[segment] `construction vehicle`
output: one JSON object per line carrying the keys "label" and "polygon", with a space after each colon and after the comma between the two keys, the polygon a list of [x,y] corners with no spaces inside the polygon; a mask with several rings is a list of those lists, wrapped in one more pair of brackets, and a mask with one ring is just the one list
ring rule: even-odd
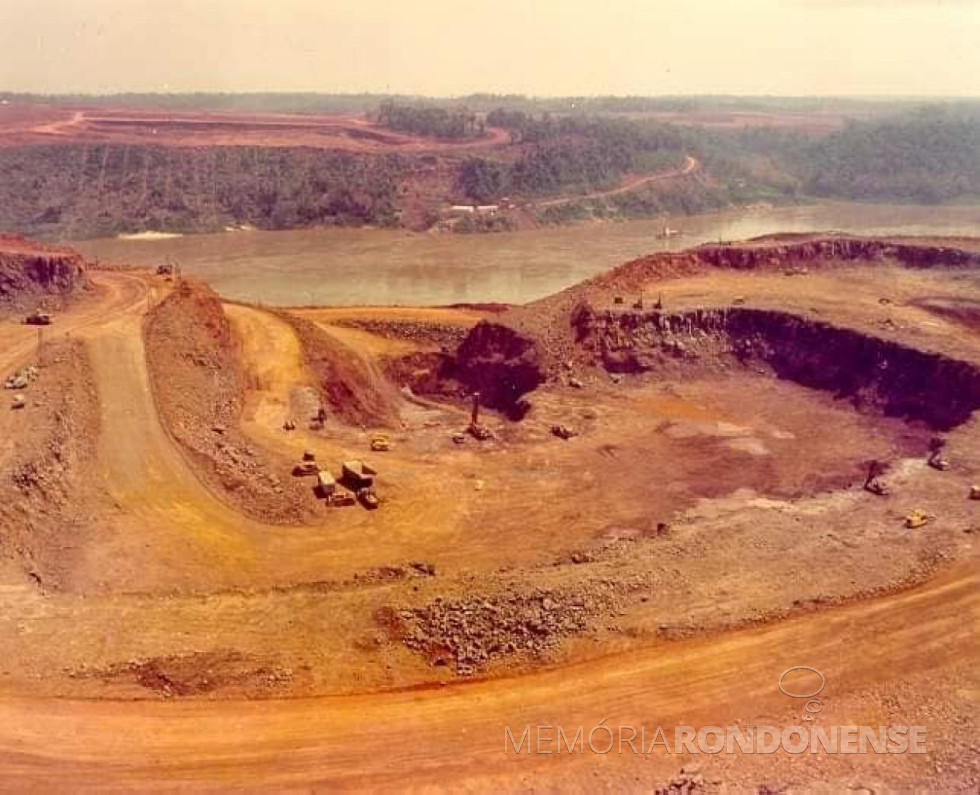
{"label": "construction vehicle", "polygon": [[464,433],[460,432],[454,432],[452,435],[452,439],[455,444],[460,445],[465,444],[466,437]]}
{"label": "construction vehicle", "polygon": [[370,488],[362,488],[357,491],[357,498],[366,509],[370,510],[374,510],[380,507],[380,501],[376,493]]}
{"label": "construction vehicle", "polygon": [[579,435],[577,431],[562,424],[556,424],[551,427],[551,433],[555,436],[562,439],[567,440]]}
{"label": "construction vehicle", "polygon": [[336,480],[331,473],[325,470],[318,470],[317,475],[317,481],[316,490],[319,496],[324,498],[328,498],[337,490],[337,484]]}
{"label": "construction vehicle", "polygon": [[915,509],[908,514],[904,519],[905,527],[909,529],[917,529],[926,525],[930,518],[922,511],[918,509]]}
{"label": "construction vehicle", "polygon": [[864,490],[877,496],[887,496],[889,492],[888,488],[878,480],[878,475],[881,471],[881,467],[878,461],[874,460],[869,463],[867,476],[863,486]]}
{"label": "construction vehicle", "polygon": [[46,326],[52,324],[52,319],[49,313],[39,308],[25,318],[24,323],[28,325]]}
{"label": "construction vehicle", "polygon": [[615,295],[613,301],[615,305],[620,305],[624,304],[624,300],[623,296],[621,296],[617,295],[616,297]]}
{"label": "construction vehicle", "polygon": [[746,299],[743,295],[738,295],[733,298],[732,305],[743,305],[746,303]]}
{"label": "construction vehicle", "polygon": [[657,300],[654,305],[654,309],[658,311],[663,310],[663,302],[662,293],[659,293]]}
{"label": "construction vehicle", "polygon": [[480,407],[480,392],[473,392],[472,399],[471,420],[467,430],[471,436],[480,441],[491,439],[493,435],[492,431],[486,426],[481,423],[479,415]]}
{"label": "construction vehicle", "polygon": [[347,491],[335,491],[327,497],[326,504],[330,507],[346,507],[356,505],[356,500],[355,495]]}
{"label": "construction vehicle", "polygon": [[20,394],[14,394],[12,401],[12,409],[16,410],[25,408],[26,404],[26,399],[24,395]]}
{"label": "construction vehicle", "polygon": [[370,449],[374,452],[386,452],[390,450],[390,440],[388,434],[379,432],[374,434],[370,437]]}
{"label": "construction vehicle", "polygon": [[294,466],[292,472],[293,476],[299,477],[312,476],[317,476],[319,473],[319,469],[315,461],[302,461]]}
{"label": "construction vehicle", "polygon": [[644,308],[644,304],[642,295],[633,303],[632,308],[636,310],[641,310]]}
{"label": "construction vehicle", "polygon": [[976,501],[980,500],[980,485],[973,485],[970,490],[969,499]]}
{"label": "construction vehicle", "polygon": [[378,472],[372,467],[359,460],[349,460],[342,463],[342,481],[355,491],[358,491],[373,486],[374,477]]}
{"label": "construction vehicle", "polygon": [[941,457],[941,453],[945,445],[945,440],[939,437],[935,437],[930,441],[929,450],[929,454],[927,462],[930,467],[939,471],[947,471],[950,467],[949,461]]}
{"label": "construction vehicle", "polygon": [[287,431],[292,431],[296,429],[296,424],[294,420],[290,419],[286,419],[283,424],[283,429]]}

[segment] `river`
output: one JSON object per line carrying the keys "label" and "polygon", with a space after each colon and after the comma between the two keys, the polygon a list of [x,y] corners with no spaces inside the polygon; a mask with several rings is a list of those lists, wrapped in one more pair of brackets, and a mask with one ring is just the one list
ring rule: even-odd
{"label": "river", "polygon": [[668,240],[657,239],[664,221],[609,222],[484,235],[424,234],[372,229],[324,229],[272,232],[250,231],[150,239],[102,239],[71,243],[89,259],[154,267],[170,259],[179,263],[184,272],[204,278],[224,297],[273,305],[325,304],[330,305],[415,305],[494,301],[520,303],[545,296],[630,259],[652,252],[685,248],[705,242],[739,240],[772,233],[835,230],[864,235],[943,235],[980,237],[980,205],[935,206],[823,203],[813,205],[728,211],[669,220],[684,233]]}

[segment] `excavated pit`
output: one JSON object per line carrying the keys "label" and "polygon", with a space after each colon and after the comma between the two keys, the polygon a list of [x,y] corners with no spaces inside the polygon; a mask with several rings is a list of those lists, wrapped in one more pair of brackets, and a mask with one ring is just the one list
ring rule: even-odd
{"label": "excavated pit", "polygon": [[937,430],[948,430],[966,421],[980,405],[980,367],[936,353],[923,351],[853,330],[779,311],[729,307],[674,313],[597,310],[586,304],[572,317],[578,343],[611,373],[632,373],[665,370],[691,364],[717,368],[766,365],[778,377],[852,401],[857,409],[927,424]]}
{"label": "excavated pit", "polygon": [[[738,307],[724,307],[677,312],[600,309],[583,301],[569,317],[577,360],[615,374],[660,373],[669,378],[682,378],[697,370],[719,372],[738,367],[767,368],[777,377],[849,400],[858,410],[923,423],[938,431],[948,430],[966,421],[980,405],[980,367],[939,353],[920,350],[862,332],[786,312]],[[516,420],[525,415],[535,388],[562,377],[562,367],[534,337],[502,323],[485,321],[478,325],[459,349],[457,371],[464,386],[482,391],[486,403]]]}

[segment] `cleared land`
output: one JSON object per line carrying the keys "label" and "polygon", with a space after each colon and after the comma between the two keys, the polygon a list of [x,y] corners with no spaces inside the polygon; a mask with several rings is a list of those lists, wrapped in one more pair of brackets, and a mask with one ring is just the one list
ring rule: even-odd
{"label": "cleared land", "polygon": [[[778,692],[778,676],[791,665],[814,665],[829,681],[820,725],[925,725],[930,739],[925,756],[722,756],[698,759],[705,785],[970,788],[980,774],[976,745],[977,504],[966,497],[980,473],[980,436],[971,412],[979,403],[980,346],[972,311],[979,300],[975,243],[793,238],[646,258],[535,304],[517,308],[310,308],[285,312],[222,302],[204,286],[137,271],[88,271],[91,288],[55,317],[51,336],[69,334],[77,355],[50,347],[26,409],[3,411],[0,463],[7,474],[51,463],[41,484],[6,477],[0,577],[0,768],[20,787],[139,785],[566,788],[666,786],[691,759],[657,754],[506,755],[503,727],[626,725],[795,725],[801,706]],[[307,450],[336,475],[342,461],[360,457],[376,465],[380,509],[329,508],[291,468]],[[13,319],[0,325],[0,361],[4,374],[36,359],[37,332]],[[467,426],[473,386],[501,411],[483,413],[494,439],[453,441]],[[891,496],[878,498],[860,488],[869,458],[884,462]],[[948,472],[926,466],[930,439],[945,438]],[[72,393],[70,448],[59,447],[66,409],[54,397]],[[856,383],[840,383],[830,351],[845,355],[856,344],[863,357],[838,362]],[[920,530],[903,528],[903,516],[915,507],[932,517]],[[375,431],[389,434],[391,451],[368,449]],[[505,419],[514,400],[527,401],[521,421]],[[551,433],[557,423],[578,432],[566,441]],[[258,489],[272,475],[284,488]]]}

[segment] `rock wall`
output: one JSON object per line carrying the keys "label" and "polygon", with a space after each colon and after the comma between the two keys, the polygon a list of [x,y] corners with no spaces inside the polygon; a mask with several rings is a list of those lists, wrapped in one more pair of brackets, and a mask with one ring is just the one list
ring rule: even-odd
{"label": "rock wall", "polygon": [[75,251],[40,245],[15,236],[0,236],[0,303],[14,303],[21,299],[34,299],[46,294],[66,296],[81,286],[84,280],[85,265],[81,256]]}
{"label": "rock wall", "polygon": [[735,307],[675,313],[596,310],[583,305],[572,320],[580,343],[607,370],[619,372],[655,371],[679,363],[717,365],[764,363],[779,377],[849,399],[859,408],[926,423],[943,431],[966,421],[980,405],[980,367],[935,353],[922,351],[860,332],[782,312]]}
{"label": "rock wall", "polygon": [[549,368],[548,358],[543,347],[532,337],[502,322],[480,321],[458,348],[456,374],[459,381],[469,391],[480,391],[483,405],[501,410],[513,418],[521,418],[528,408],[524,395],[532,391],[546,379]]}

